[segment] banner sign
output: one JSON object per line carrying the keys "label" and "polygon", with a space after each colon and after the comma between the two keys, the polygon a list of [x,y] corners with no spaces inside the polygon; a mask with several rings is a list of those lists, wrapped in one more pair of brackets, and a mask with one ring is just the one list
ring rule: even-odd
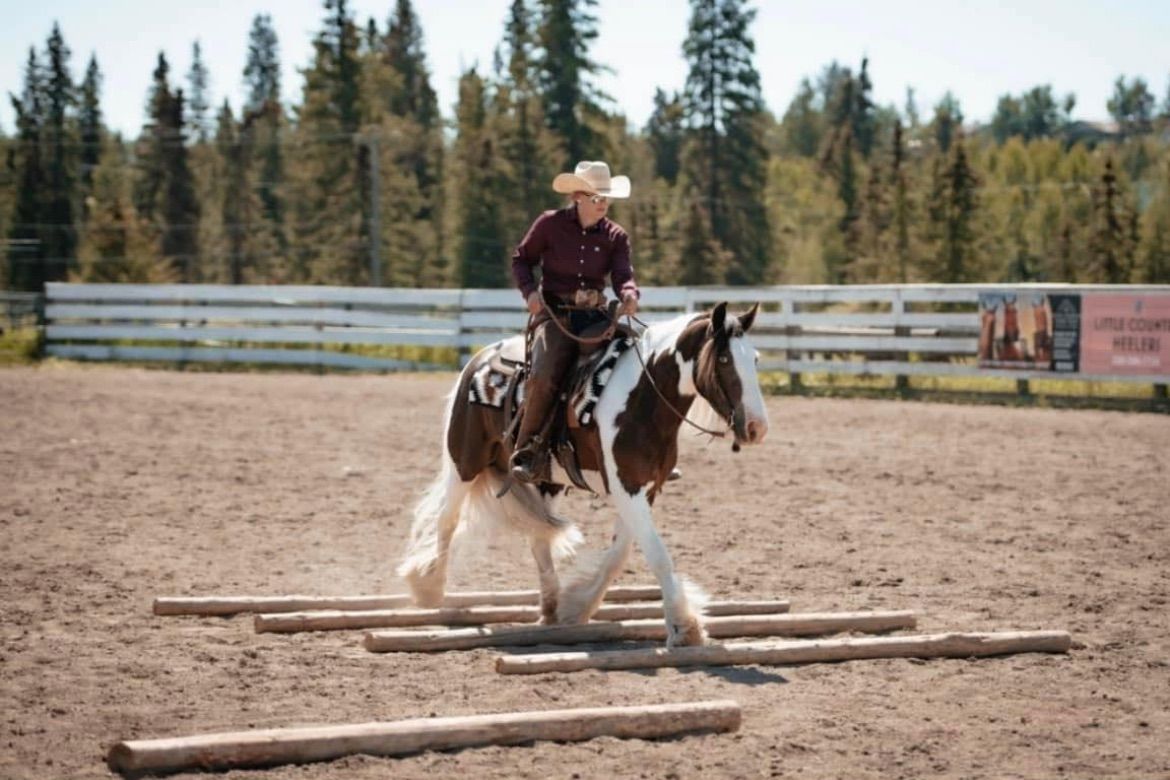
{"label": "banner sign", "polygon": [[1033,292],[996,291],[979,293],[980,332],[978,347],[979,366],[987,368],[1041,370],[1051,370],[1053,361],[1054,331],[1052,303],[1048,294]]}
{"label": "banner sign", "polygon": [[979,367],[988,368],[1111,375],[1170,375],[1170,294],[1068,293],[1001,290],[981,292],[979,296],[980,335],[978,342]]}
{"label": "banner sign", "polygon": [[1080,370],[1085,373],[1141,375],[1170,375],[1170,295],[1154,295],[1099,293],[1083,293],[1082,298],[1081,359]]}

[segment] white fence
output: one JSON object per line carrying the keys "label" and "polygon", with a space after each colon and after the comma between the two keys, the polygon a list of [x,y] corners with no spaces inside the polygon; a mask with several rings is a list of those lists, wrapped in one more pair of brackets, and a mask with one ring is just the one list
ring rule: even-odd
{"label": "white fence", "polygon": [[[311,286],[48,284],[45,311],[46,352],[52,356],[94,360],[273,363],[380,370],[450,369],[455,365],[376,355],[385,347],[448,347],[465,357],[470,350],[521,331],[527,318],[516,290],[350,288]],[[1001,376],[1014,379],[1069,378],[1166,384],[1170,377],[982,369],[975,360],[980,324],[977,308],[980,292],[1001,290],[1043,293],[1138,292],[1170,296],[1170,287],[1039,285],[876,285],[872,286],[803,286],[748,288],[643,287],[641,319],[652,322],[726,301],[741,309],[758,300],[763,305],[752,338],[761,353],[761,370],[885,376]]]}

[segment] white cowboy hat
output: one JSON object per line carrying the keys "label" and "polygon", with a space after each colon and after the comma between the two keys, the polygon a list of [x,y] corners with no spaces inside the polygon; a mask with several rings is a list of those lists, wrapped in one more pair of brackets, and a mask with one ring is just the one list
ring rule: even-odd
{"label": "white cowboy hat", "polygon": [[574,173],[562,173],[556,176],[553,182],[554,192],[565,194],[581,191],[617,199],[629,198],[631,188],[630,179],[626,176],[611,176],[609,166],[603,161],[582,161],[577,164]]}

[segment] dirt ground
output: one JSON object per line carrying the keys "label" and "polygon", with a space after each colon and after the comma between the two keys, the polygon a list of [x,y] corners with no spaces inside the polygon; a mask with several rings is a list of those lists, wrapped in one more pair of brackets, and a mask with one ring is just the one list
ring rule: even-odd
{"label": "dirt ground", "polygon": [[[360,634],[255,635],[249,619],[155,618],[149,608],[155,595],[391,592],[402,589],[391,572],[410,521],[410,506],[436,466],[441,404],[453,375],[397,376],[190,373],[108,367],[48,366],[0,370],[0,778],[109,777],[103,755],[118,740],[240,729],[516,710],[733,698],[745,708],[741,732],[657,742],[615,740],[429,753],[399,760],[358,757],[323,764],[227,774],[238,778],[468,778],[719,777],[877,778],[1170,777],[1170,418],[1156,415],[851,400],[770,398],[771,432],[765,445],[739,453],[684,435],[681,482],[673,484],[657,505],[656,518],[678,568],[719,597],[789,597],[795,610],[918,609],[921,631],[1067,629],[1075,639],[1069,656],[1026,655],[986,660],[866,661],[845,664],[504,677],[492,671],[493,650],[426,655],[372,655],[360,648]],[[535,569],[520,545],[466,559],[453,584],[459,588],[536,587]],[[609,533],[611,510],[579,494],[567,504],[595,548]],[[648,582],[649,574],[636,553],[622,582]]]}

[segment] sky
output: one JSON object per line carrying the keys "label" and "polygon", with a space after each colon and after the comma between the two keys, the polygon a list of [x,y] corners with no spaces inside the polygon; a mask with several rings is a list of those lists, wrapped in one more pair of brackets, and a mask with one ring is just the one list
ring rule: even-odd
{"label": "sky", "polygon": [[[1118,75],[1144,77],[1161,104],[1166,97],[1170,66],[1170,3],[1166,0],[1018,0],[1014,2],[941,0],[928,2],[853,0],[756,0],[758,15],[752,29],[765,102],[770,110],[781,116],[805,76],[813,77],[834,59],[855,69],[867,55],[877,103],[904,107],[907,87],[914,87],[917,105],[924,117],[948,89],[958,97],[967,121],[989,121],[1000,94],[1021,92],[1038,84],[1051,84],[1057,95],[1077,94],[1076,119],[1107,120],[1106,102]],[[55,20],[72,51],[73,76],[79,81],[93,52],[105,77],[101,99],[108,126],[134,136],[142,126],[147,89],[159,50],[164,51],[180,84],[185,86],[193,42],[198,39],[210,71],[213,106],[226,99],[239,108],[248,31],[256,13],[271,13],[280,42],[284,100],[299,102],[303,81],[298,71],[310,63],[312,38],[324,15],[321,0],[188,0],[182,4],[153,0],[43,0],[32,5],[0,0],[0,129],[11,135],[15,118],[7,93],[20,94],[29,46],[42,48]],[[680,90],[687,76],[681,50],[689,15],[687,0],[598,0],[599,38],[590,52],[595,60],[613,69],[597,82],[615,100],[610,108],[640,127],[650,114],[655,89]],[[481,74],[491,70],[492,52],[500,40],[510,0],[415,0],[432,78],[444,116],[452,117],[461,70],[478,63]],[[350,0],[360,24],[372,16],[384,30],[395,0]]]}

